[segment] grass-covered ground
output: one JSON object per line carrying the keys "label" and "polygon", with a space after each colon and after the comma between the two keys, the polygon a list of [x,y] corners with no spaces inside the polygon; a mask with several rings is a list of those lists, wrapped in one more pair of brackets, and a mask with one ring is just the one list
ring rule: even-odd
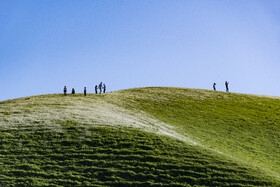
{"label": "grass-covered ground", "polygon": [[62,132],[55,132],[45,128],[35,129],[25,126],[14,129],[1,130],[0,160],[1,166],[0,182],[2,186],[24,185],[25,186],[47,186],[51,185],[64,186],[76,186],[107,185],[111,186],[132,185],[172,185],[176,186],[195,185],[215,186],[228,185],[244,186],[253,185],[273,185],[269,178],[264,177],[261,172],[233,162],[229,159],[225,159],[220,155],[218,156],[210,152],[167,137],[161,137],[154,134],[132,129],[120,129],[101,127],[77,127],[77,123],[72,121],[67,121],[62,124]]}
{"label": "grass-covered ground", "polygon": [[279,122],[280,102],[279,98],[273,98],[231,93],[216,92],[204,90],[174,88],[140,88],[115,92],[103,95],[95,95],[91,94],[86,97],[78,94],[74,96],[70,95],[65,97],[61,94],[30,97],[0,102],[0,186],[88,186],[105,185],[109,186],[140,185],[158,186],[162,185],[185,186],[280,186],[279,178],[280,168],[279,156],[280,152],[280,126]]}

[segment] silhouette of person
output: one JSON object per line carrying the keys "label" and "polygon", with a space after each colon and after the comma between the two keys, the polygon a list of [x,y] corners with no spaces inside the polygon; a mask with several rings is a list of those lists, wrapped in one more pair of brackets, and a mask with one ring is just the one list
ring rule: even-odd
{"label": "silhouette of person", "polygon": [[226,91],[227,92],[229,92],[229,90],[228,86],[229,82],[227,81],[225,81]]}
{"label": "silhouette of person", "polygon": [[72,88],[72,94],[75,94],[75,90],[76,89]]}
{"label": "silhouette of person", "polygon": [[67,89],[65,85],[63,91],[64,91],[64,95],[66,95],[67,91]]}
{"label": "silhouette of person", "polygon": [[98,91],[98,87],[99,86],[95,85],[95,92],[97,95]]}
{"label": "silhouette of person", "polygon": [[107,85],[103,84],[103,93],[107,92],[106,91],[106,86]]}
{"label": "silhouette of person", "polygon": [[102,92],[102,81],[99,85],[100,95]]}
{"label": "silhouette of person", "polygon": [[84,96],[86,96],[86,91],[87,91],[85,86],[84,89]]}
{"label": "silhouette of person", "polygon": [[216,83],[213,84],[213,88],[216,92]]}

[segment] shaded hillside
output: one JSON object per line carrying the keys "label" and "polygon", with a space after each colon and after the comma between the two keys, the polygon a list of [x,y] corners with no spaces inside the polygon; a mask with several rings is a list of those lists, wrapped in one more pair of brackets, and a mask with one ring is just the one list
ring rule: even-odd
{"label": "shaded hillside", "polygon": [[[91,94],[86,97],[79,94],[64,96],[60,94],[29,97],[0,102],[0,123],[1,127],[0,136],[0,185],[5,186],[21,185],[26,186],[84,186],[107,185],[111,186],[128,185],[153,185],[158,186],[163,185],[184,186],[188,185],[215,186],[279,186],[279,160],[277,156],[279,152],[279,124],[276,111],[280,102],[276,99],[201,90],[174,88],[140,88],[138,89],[124,90],[103,95],[95,95]],[[261,118],[265,114],[267,118]]]}

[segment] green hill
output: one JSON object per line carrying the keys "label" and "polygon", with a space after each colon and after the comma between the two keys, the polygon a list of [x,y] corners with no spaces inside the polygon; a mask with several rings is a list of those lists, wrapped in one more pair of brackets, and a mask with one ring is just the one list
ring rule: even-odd
{"label": "green hill", "polygon": [[280,186],[280,121],[280,99],[276,98],[193,89],[153,87],[124,90],[101,95],[90,94],[85,97],[80,94],[63,96],[62,94],[36,96],[4,101],[0,103],[0,186],[96,186],[100,185],[113,186],[224,186]]}

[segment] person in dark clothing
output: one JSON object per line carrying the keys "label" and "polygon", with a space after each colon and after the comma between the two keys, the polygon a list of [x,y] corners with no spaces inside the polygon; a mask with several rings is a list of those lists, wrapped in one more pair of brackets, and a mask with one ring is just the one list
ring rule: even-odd
{"label": "person in dark clothing", "polygon": [[106,91],[106,86],[107,85],[103,84],[103,93],[107,92]]}
{"label": "person in dark clothing", "polygon": [[102,81],[99,85],[100,95],[102,92]]}
{"label": "person in dark clothing", "polygon": [[216,83],[213,84],[213,88],[216,92]]}
{"label": "person in dark clothing", "polygon": [[72,88],[72,94],[75,94],[75,90],[76,89]]}
{"label": "person in dark clothing", "polygon": [[99,86],[95,85],[95,93],[98,94],[98,87]]}
{"label": "person in dark clothing", "polygon": [[67,89],[65,85],[63,91],[64,91],[64,95],[68,94],[67,93]]}
{"label": "person in dark clothing", "polygon": [[84,96],[86,96],[86,91],[87,91],[85,86],[84,89]]}
{"label": "person in dark clothing", "polygon": [[229,90],[228,86],[229,82],[227,81],[225,81],[226,91],[227,92],[229,92]]}

